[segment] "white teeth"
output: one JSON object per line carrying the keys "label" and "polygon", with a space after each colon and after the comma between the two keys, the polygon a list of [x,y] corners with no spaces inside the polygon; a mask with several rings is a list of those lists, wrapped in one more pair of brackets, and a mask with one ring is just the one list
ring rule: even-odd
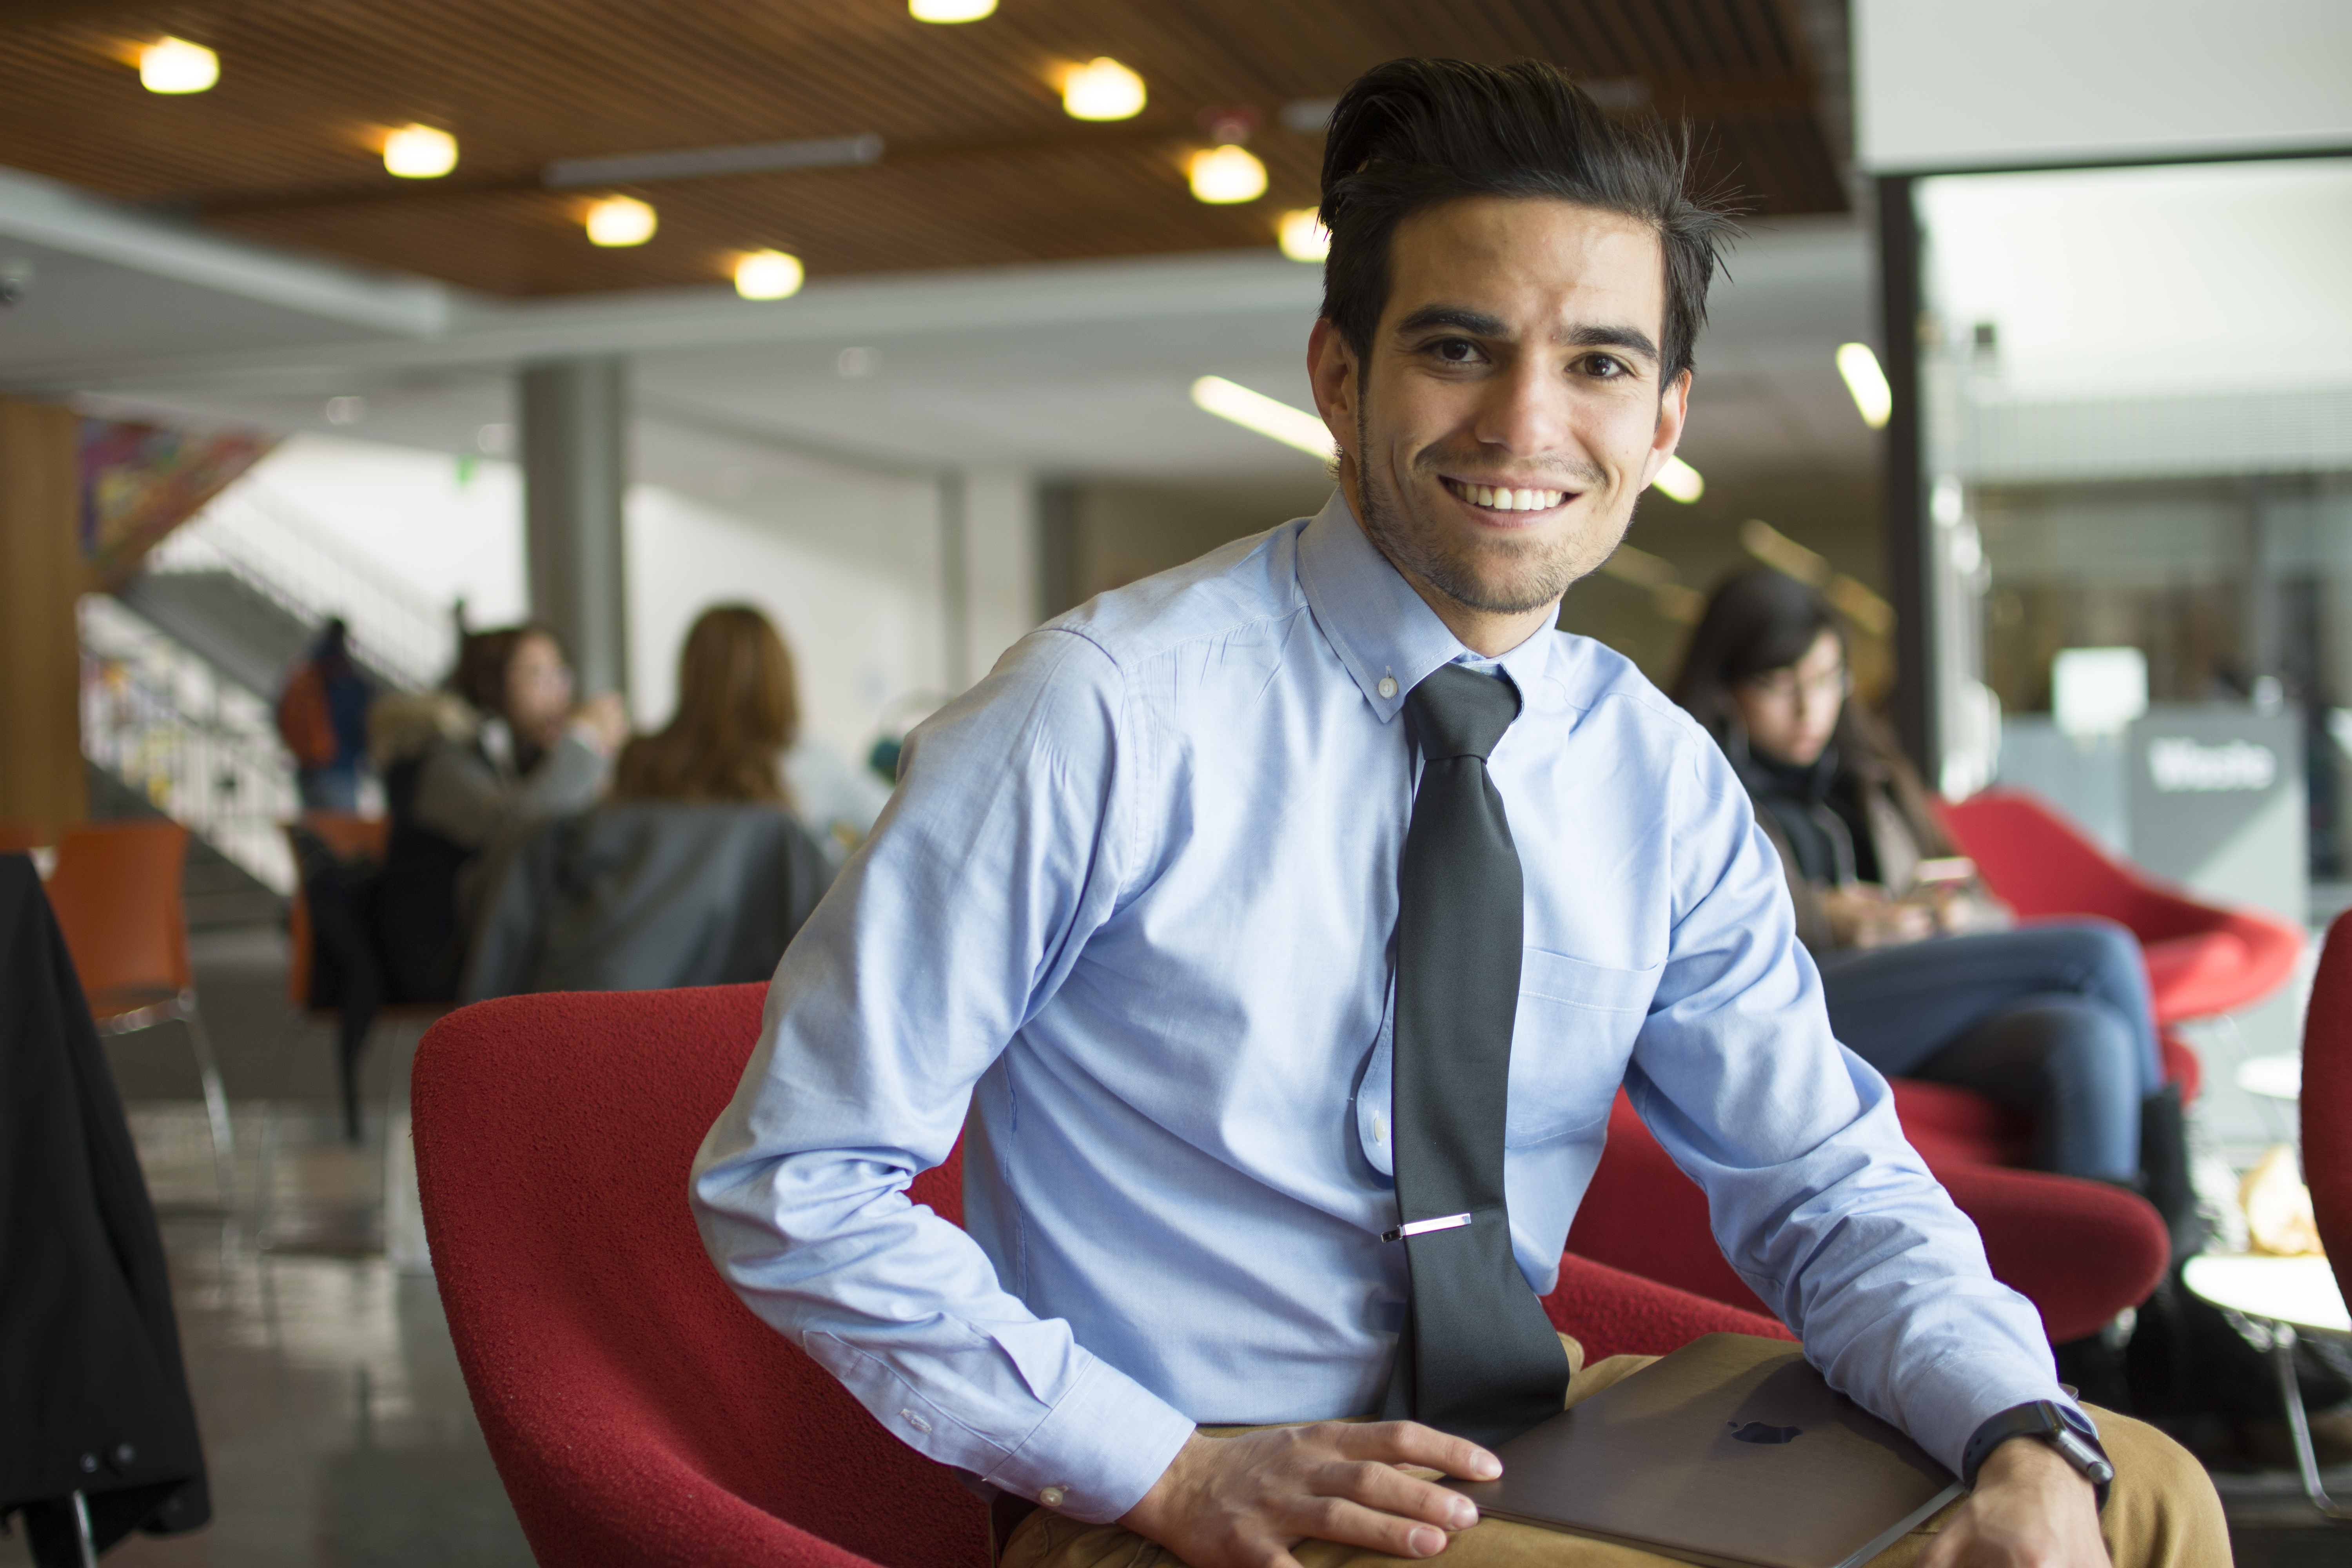
{"label": "white teeth", "polygon": [[1504,488],[1447,481],[1457,492],[1474,504],[1494,510],[1531,511],[1549,509],[1559,505],[1565,498],[1564,491]]}

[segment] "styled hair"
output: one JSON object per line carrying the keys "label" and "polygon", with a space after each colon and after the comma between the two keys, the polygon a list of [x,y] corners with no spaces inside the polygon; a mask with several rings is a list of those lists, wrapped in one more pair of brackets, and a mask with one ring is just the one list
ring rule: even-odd
{"label": "styled hair", "polygon": [[508,671],[517,652],[525,641],[534,637],[547,639],[562,654],[562,643],[551,627],[534,621],[478,632],[461,632],[456,665],[447,682],[448,689],[485,715],[508,718]]}
{"label": "styled hair", "polygon": [[661,731],[630,741],[618,759],[614,793],[617,799],[791,804],[781,773],[781,756],[797,738],[799,719],[794,672],[789,649],[765,614],[748,605],[708,608],[692,626],[680,654],[677,711]]}
{"label": "styled hair", "polygon": [[[1738,721],[1731,689],[1744,680],[1796,664],[1826,630],[1846,644],[1843,626],[1821,594],[1806,583],[1768,567],[1754,567],[1727,578],[1715,588],[1694,631],[1670,696],[1721,742]],[[1848,702],[1839,719],[1844,730],[1853,703]]]}
{"label": "styled hair", "polygon": [[1434,205],[1475,196],[1556,198],[1617,214],[1649,226],[1659,237],[1664,259],[1662,384],[1690,369],[1695,341],[1705,321],[1706,293],[1725,245],[1740,231],[1719,197],[1690,194],[1690,133],[1648,115],[1627,122],[1613,119],[1557,67],[1532,59],[1500,68],[1444,59],[1403,58],[1375,67],[1349,86],[1333,111],[1325,145],[1320,219],[1330,235],[1322,311],[1361,361],[1367,355],[1391,290],[1392,237],[1403,219]]}

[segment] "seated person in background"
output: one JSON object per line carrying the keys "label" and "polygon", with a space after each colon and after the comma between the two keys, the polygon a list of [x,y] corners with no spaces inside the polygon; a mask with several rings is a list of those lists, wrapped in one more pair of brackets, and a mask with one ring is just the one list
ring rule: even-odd
{"label": "seated person in background", "polygon": [[695,620],[680,654],[677,713],[660,731],[629,741],[615,769],[614,798],[624,800],[772,802],[794,812],[833,866],[861,840],[889,797],[887,789],[853,770],[829,749],[801,733],[797,684],[791,651],[771,620],[754,605],[734,605],[709,608]]}
{"label": "seated person in background", "polygon": [[789,654],[773,626],[756,607],[724,605],[704,611],[690,629],[680,654],[675,716],[657,732],[631,740],[618,755],[611,799],[595,810],[551,821],[484,866],[482,897],[460,993],[465,1001],[531,991],[635,989],[751,982],[767,975],[831,879],[831,866],[795,817],[781,769],[796,726],[797,704]]}
{"label": "seated person in background", "polygon": [[1822,973],[1830,1020],[1839,1040],[1883,1073],[1959,1085],[1986,1094],[2032,1117],[2038,1168],[2074,1175],[2136,1184],[2146,1156],[2185,1169],[2178,1116],[2147,1118],[2175,1147],[2142,1154],[2143,1104],[2165,1087],[2147,984],[2137,942],[2125,928],[2093,919],[2007,931],[2008,911],[1972,877],[1921,882],[1919,869],[1953,855],[1917,776],[1870,716],[1851,701],[1846,648],[1838,621],[1813,587],[1773,570],[1757,567],[1719,585],[1696,629],[1672,695],[1718,742],[1756,806],[1757,821],[1778,850],[1797,912],[1797,931]]}
{"label": "seated person in background", "polygon": [[535,624],[465,635],[446,691],[382,700],[371,712],[372,751],[385,784],[391,824],[384,864],[376,894],[376,922],[389,1001],[446,1001],[456,997],[474,905],[473,868],[486,850],[524,826],[590,805],[604,791],[610,757],[625,733],[625,714],[617,694],[603,693],[574,706],[572,673],[552,632]]}
{"label": "seated person in background", "polygon": [[[1338,455],[1339,490],[1321,510],[1093,601],[1028,637],[910,737],[894,805],[782,960],[744,1079],[698,1152],[690,1191],[707,1247],[744,1301],[835,1375],[896,1438],[998,1490],[1007,1568],[1180,1562],[1192,1568],[1321,1568],[1416,1557],[1490,1565],[1658,1563],[1633,1550],[1493,1520],[1406,1467],[1492,1479],[1502,1444],[1629,1366],[1580,1369],[1543,1309],[1621,1088],[1707,1197],[1723,1251],[1838,1388],[1906,1430],[1975,1489],[1885,1561],[1954,1568],[2145,1567],[2227,1560],[2213,1488],[2176,1444],[2122,1415],[2097,1418],[2117,1471],[2104,1517],[2088,1471],[2018,1421],[2094,1425],[2057,1380],[2037,1313],[1989,1274],[1979,1237],[1900,1136],[1885,1080],[1837,1046],[1795,933],[1782,872],[1718,750],[1620,656],[1555,629],[1562,592],[1607,559],[1682,434],[1706,289],[1729,221],[1686,193],[1687,142],[1610,115],[1553,67],[1405,59],[1367,72],[1337,102],[1324,148],[1325,303],[1307,346],[1309,382]],[[966,1229],[908,1200],[907,1186],[963,1137]]]}

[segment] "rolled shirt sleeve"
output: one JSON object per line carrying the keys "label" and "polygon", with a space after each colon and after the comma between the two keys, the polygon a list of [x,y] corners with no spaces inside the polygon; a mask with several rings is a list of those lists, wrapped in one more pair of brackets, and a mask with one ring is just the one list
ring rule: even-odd
{"label": "rolled shirt sleeve", "polygon": [[771,989],[761,1038],[735,1099],[707,1136],[691,1176],[692,1203],[712,1258],[750,1308],[835,1374],[887,1430],[930,1458],[1028,1498],[1057,1487],[1061,1511],[1095,1523],[1118,1519],[1149,1490],[1194,1429],[1191,1420],[1008,1293],[977,1242],[907,1195],[909,1182],[953,1149],[975,1083],[1060,979],[1117,899],[1121,865],[1121,687],[1118,670],[1095,645],[1066,631],[1026,637],[976,689],[917,731],[883,828],[849,864],[784,957]]}

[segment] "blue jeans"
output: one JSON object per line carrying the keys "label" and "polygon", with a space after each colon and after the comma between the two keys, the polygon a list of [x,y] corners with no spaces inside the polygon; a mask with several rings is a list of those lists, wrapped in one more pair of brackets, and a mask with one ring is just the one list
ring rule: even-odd
{"label": "blue jeans", "polygon": [[1834,952],[1819,959],[1832,1025],[1840,1041],[1883,1073],[1950,1084],[1980,1092],[2033,1119],[2035,1167],[2072,1175],[2126,1181],[2138,1174],[2140,1101],[2162,1088],[2163,1076],[2146,973],[2137,940],[2120,925],[2085,921],[2000,932],[1937,938],[1901,947]]}

